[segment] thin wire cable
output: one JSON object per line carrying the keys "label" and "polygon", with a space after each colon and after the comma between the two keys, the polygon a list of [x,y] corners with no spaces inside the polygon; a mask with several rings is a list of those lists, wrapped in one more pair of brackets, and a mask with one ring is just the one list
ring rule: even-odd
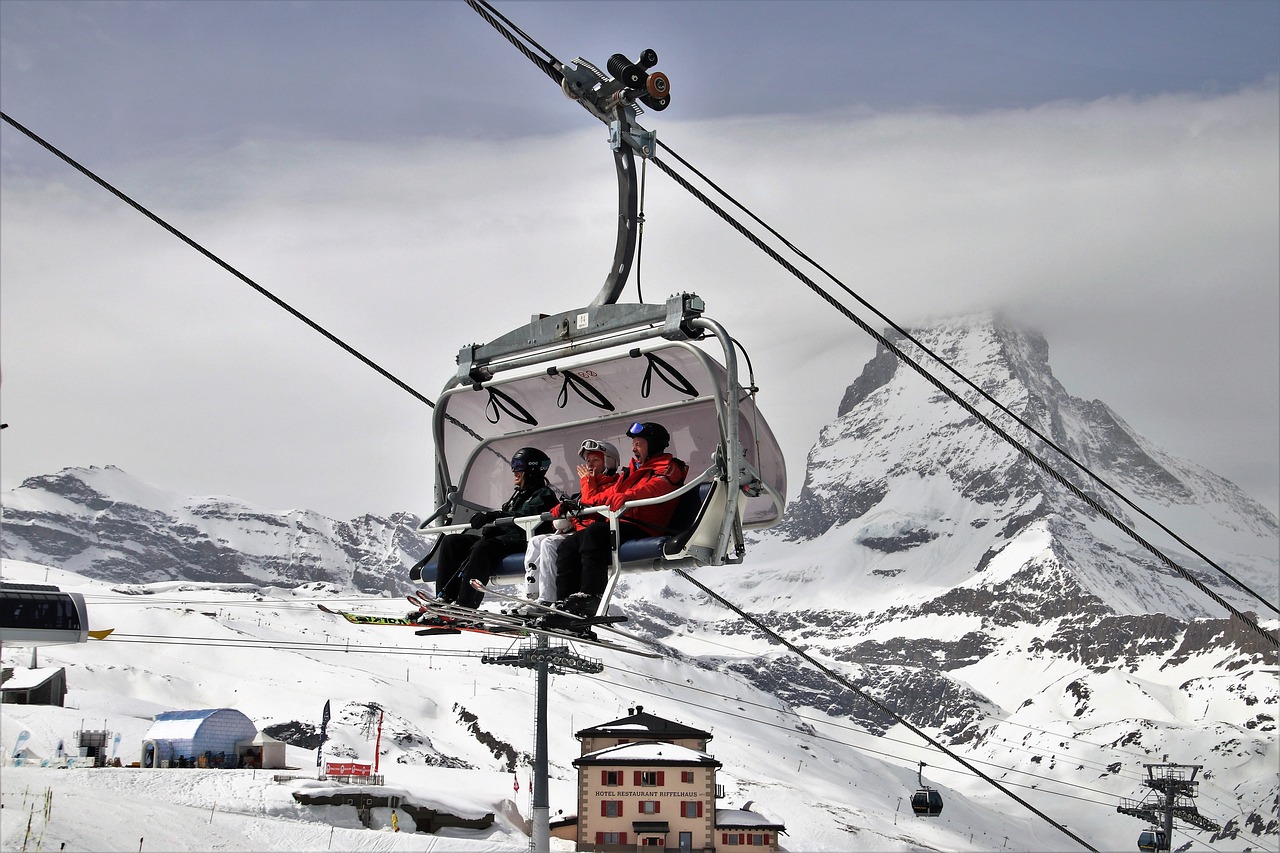
{"label": "thin wire cable", "polygon": [[[658,140],[658,144],[721,196],[758,224],[799,257],[814,267],[848,295],[874,314],[967,386],[1133,510],[1148,520],[1271,610],[1280,615],[1280,608],[1265,599],[1208,556],[1184,539],[1094,472],[1065,449],[991,395],[901,326],[895,322],[795,245],[663,142]],[[902,353],[895,347],[889,348],[901,359],[906,360]],[[879,343],[889,346],[879,336],[872,333]]]}
{"label": "thin wire cable", "polygon": [[[991,430],[1054,480],[1127,535],[1142,547],[1259,635],[1273,647],[1280,648],[1280,640],[1222,598],[1108,510],[1095,498],[1089,495],[941,381],[837,300],[708,197],[656,156],[650,156],[651,160],[670,177],[843,315]],[[511,29],[501,26],[494,16],[502,17],[482,0],[468,0],[468,4],[505,38],[558,83],[564,75],[552,72],[546,61],[535,56],[517,37],[518,28],[503,19]],[[998,407],[1095,479],[1107,484],[1064,451],[984,392],[926,347],[886,318],[893,327]],[[1156,521],[1159,525],[1243,590],[1277,613],[1280,609],[1273,605],[1238,579]],[[664,143],[659,145],[740,209],[747,210]],[[753,214],[747,212],[789,248],[835,281],[834,277]],[[880,313],[838,281],[839,285],[882,318]],[[1151,517],[1135,505],[1135,509],[1147,517]],[[533,43],[523,32],[518,35]]]}
{"label": "thin wire cable", "polygon": [[[917,362],[909,357],[903,350],[873,328],[744,226],[730,214],[658,158],[653,156],[652,162],[736,230],[886,349],[894,353],[901,361],[1006,442],[1060,485],[1069,491],[1166,565],[1255,632],[1273,647],[1280,648],[1280,640],[1247,615],[1236,608],[1109,511],[1096,499],[1071,482],[1028,447],[1019,441]],[[1230,578],[1244,589],[1258,596],[1234,578]]]}
{"label": "thin wire cable", "polygon": [[[889,752],[855,744],[835,737],[816,733],[798,732],[791,727],[777,723],[770,723],[759,718],[722,710],[695,702],[682,700],[682,704],[707,710],[722,716],[737,718],[811,739],[839,744],[855,751],[892,759],[908,765],[916,765],[915,759]],[[1078,789],[1109,798],[1105,801],[1093,800],[1022,783],[1008,782],[1011,786],[1025,788],[1056,796],[1064,796],[1114,808],[1114,795],[1110,792],[1063,780],[982,760],[972,759],[975,763],[1049,783]],[[670,684],[678,688],[693,689],[688,686],[643,674],[631,672],[623,667],[624,671],[644,679]],[[627,689],[661,698],[669,698],[669,695],[646,689],[642,686],[629,685]],[[733,701],[764,708],[782,714],[787,713],[778,709],[734,697]],[[954,768],[931,765],[935,770],[966,775],[973,775]],[[612,686],[617,685],[602,676],[588,675],[584,677]],[[890,738],[876,738],[910,746],[906,741]],[[799,718],[807,722],[810,718],[795,714]]]}
{"label": "thin wire cable", "polygon": [[721,604],[734,612],[781,645],[787,648],[834,681],[845,687],[882,712],[890,716],[930,745],[942,752],[1009,797],[1062,832],[1087,849],[1096,853],[1096,849],[1060,823],[1011,791],[919,728],[873,697],[859,689],[838,673],[822,664],[802,649],[771,630],[758,620],[692,577],[689,573],[682,569],[675,569],[674,573],[682,577]]}
{"label": "thin wire cable", "polygon": [[361,362],[421,402],[433,408],[435,403],[279,297],[268,290],[126,194],[5,113],[0,113],[3,120],[156,224],[287,312]]}

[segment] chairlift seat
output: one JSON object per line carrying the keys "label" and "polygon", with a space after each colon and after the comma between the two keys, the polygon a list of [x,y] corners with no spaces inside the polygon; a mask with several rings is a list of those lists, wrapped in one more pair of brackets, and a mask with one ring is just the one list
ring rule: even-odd
{"label": "chairlift seat", "polygon": [[[664,548],[670,554],[669,543],[676,548],[702,517],[715,484],[703,483],[679,497],[669,525],[671,532],[667,534],[637,538],[624,543],[619,550],[619,558],[624,566],[660,568],[664,558]],[[524,550],[504,556],[492,577],[525,577]],[[437,561],[433,559],[422,567],[420,575],[411,580],[434,583],[438,568]]]}

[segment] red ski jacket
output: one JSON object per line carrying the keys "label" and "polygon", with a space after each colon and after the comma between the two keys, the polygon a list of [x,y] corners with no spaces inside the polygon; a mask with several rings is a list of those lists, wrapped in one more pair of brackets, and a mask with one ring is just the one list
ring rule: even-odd
{"label": "red ski jacket", "polygon": [[[618,509],[625,502],[661,496],[672,492],[684,482],[688,469],[687,464],[667,452],[652,457],[636,468],[634,462],[619,471],[618,479],[611,489],[594,496],[589,504],[585,491],[583,497],[584,505],[608,504],[611,509]],[[644,528],[652,535],[660,535],[669,532],[666,528],[674,512],[677,501],[673,500],[654,505],[629,509],[623,514],[622,518]]]}

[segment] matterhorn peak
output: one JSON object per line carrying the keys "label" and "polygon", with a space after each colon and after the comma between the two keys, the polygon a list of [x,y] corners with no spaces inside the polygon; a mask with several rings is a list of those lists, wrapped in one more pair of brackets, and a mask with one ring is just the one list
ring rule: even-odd
{"label": "matterhorn peak", "polygon": [[[789,508],[779,535],[792,542],[835,536],[880,553],[925,553],[933,542],[967,540],[977,553],[961,559],[970,571],[981,571],[990,557],[1033,530],[1044,539],[1045,548],[1066,563],[1090,563],[1085,552],[1097,552],[1097,567],[1115,563],[1117,551],[1141,573],[1162,572],[1121,530],[1099,523],[1095,510],[1061,484],[1063,477],[1123,521],[1134,524],[1132,507],[1098,484],[1095,476],[1153,515],[1169,514],[1198,548],[1216,553],[1251,577],[1265,578],[1275,568],[1274,545],[1280,529],[1272,515],[1228,481],[1192,463],[1171,456],[1134,431],[1105,403],[1074,398],[1052,374],[1046,337],[990,312],[939,320],[928,326],[884,333],[886,339],[1054,470],[1051,474],[881,345],[843,394],[835,419],[824,427],[809,453],[802,492]],[[1081,570],[1085,588],[1125,612],[1146,612],[1154,595],[1133,572]],[[1203,596],[1175,594],[1187,603],[1183,615],[1204,615]],[[954,368],[958,378],[922,350],[922,346]],[[1077,466],[1035,432],[1077,461]],[[1001,412],[992,399],[1017,417]]]}

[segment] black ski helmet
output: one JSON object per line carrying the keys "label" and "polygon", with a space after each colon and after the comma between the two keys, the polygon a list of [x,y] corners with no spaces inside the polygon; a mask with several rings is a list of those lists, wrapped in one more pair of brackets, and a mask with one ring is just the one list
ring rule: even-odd
{"label": "black ski helmet", "polygon": [[551,460],[546,454],[537,448],[529,447],[522,447],[511,457],[511,468],[513,472],[525,472],[527,477],[531,472],[538,478],[543,480],[551,465]]}
{"label": "black ski helmet", "polygon": [[670,435],[663,425],[653,422],[638,422],[633,424],[626,434],[631,438],[643,438],[647,441],[649,456],[655,456],[664,452],[670,443]]}

